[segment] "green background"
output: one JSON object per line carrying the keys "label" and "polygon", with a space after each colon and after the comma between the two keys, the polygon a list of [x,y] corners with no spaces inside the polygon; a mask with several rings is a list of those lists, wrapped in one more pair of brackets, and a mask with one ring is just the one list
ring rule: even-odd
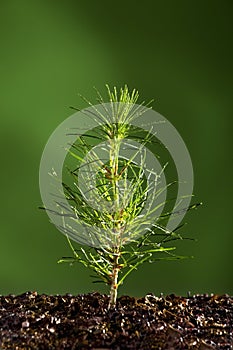
{"label": "green background", "polygon": [[[47,215],[38,209],[41,204],[38,182],[39,163],[43,148],[54,129],[72,113],[68,107],[72,105],[82,108],[87,105],[77,96],[79,92],[95,103],[94,85],[104,94],[104,83],[119,86],[127,83],[130,88],[137,87],[143,100],[155,99],[154,109],[170,120],[182,136],[190,152],[193,163],[195,176],[195,200],[204,202],[203,206],[185,217],[187,233],[198,240],[180,245],[181,253],[194,255],[195,259],[146,265],[130,276],[121,289],[121,293],[139,296],[149,292],[185,294],[189,291],[193,293],[233,293],[232,269],[233,265],[232,204],[232,87],[233,60],[232,29],[233,1],[168,1],[118,2],[100,1],[96,2],[36,0],[2,1],[0,6],[0,29],[1,43],[0,66],[1,165],[0,180],[1,192],[0,281],[0,294],[19,293],[29,290],[48,293],[82,293],[91,291],[99,287],[92,284],[88,272],[81,266],[57,265],[56,260],[70,254],[65,238],[49,221]],[[99,291],[107,291],[101,287]]]}

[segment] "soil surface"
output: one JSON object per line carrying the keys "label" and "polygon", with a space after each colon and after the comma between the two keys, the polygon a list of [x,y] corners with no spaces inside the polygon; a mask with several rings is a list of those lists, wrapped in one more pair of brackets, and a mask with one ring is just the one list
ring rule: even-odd
{"label": "soil surface", "polygon": [[73,296],[69,294],[63,296],[59,295],[54,296],[40,295],[35,292],[28,292],[18,296],[11,295],[5,296],[0,296],[0,349],[47,349],[81,349],[104,350],[139,349],[143,350],[162,349],[170,350],[193,349],[205,350],[212,349],[233,349],[233,298],[227,295],[197,295],[185,297],[176,296],[172,294],[165,297],[159,297],[149,294],[142,298],[123,296],[118,299],[116,309],[107,310],[108,296],[97,293]]}

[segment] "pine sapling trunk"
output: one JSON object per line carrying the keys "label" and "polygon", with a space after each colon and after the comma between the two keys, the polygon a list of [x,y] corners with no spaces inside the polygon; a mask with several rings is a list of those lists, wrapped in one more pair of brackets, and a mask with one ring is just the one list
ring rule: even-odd
{"label": "pine sapling trunk", "polygon": [[[119,166],[118,162],[120,143],[117,138],[110,139],[110,153],[109,151],[110,161],[111,181],[113,194],[114,208],[114,231],[119,233],[116,233],[116,237],[121,238],[120,229],[120,219],[119,215],[120,211],[119,204],[118,176],[118,166]],[[112,270],[110,282],[110,296],[108,308],[114,308],[116,305],[118,286],[119,261],[120,253],[120,241],[118,241],[117,244],[113,250],[112,266]]]}
{"label": "pine sapling trunk", "polygon": [[114,308],[116,305],[117,296],[118,288],[118,282],[119,264],[119,250],[114,256],[113,254],[113,259],[112,272],[110,288],[110,296],[108,308]]}

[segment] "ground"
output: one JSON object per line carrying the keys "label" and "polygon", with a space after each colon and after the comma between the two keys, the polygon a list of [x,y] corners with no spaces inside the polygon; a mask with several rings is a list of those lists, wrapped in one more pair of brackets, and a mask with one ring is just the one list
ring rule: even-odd
{"label": "ground", "polygon": [[185,297],[172,295],[156,297],[151,293],[142,298],[123,296],[118,299],[116,309],[107,310],[108,296],[97,293],[93,293],[74,296],[69,294],[65,295],[40,295],[35,292],[28,292],[21,295],[0,296],[0,349],[22,350],[27,349],[53,350],[66,349],[118,350],[137,349],[144,350],[161,349],[172,350],[193,349],[204,350],[213,349],[224,350],[233,349],[233,298],[227,295],[196,295]]}

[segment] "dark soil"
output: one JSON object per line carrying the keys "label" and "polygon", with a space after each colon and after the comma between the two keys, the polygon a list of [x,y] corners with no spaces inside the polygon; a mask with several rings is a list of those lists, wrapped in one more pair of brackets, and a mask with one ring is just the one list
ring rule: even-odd
{"label": "dark soil", "polygon": [[172,350],[179,349],[197,349],[201,350],[216,349],[233,349],[233,299],[227,295],[198,295],[186,297],[179,297],[172,294],[165,297],[157,297],[151,294],[139,299],[127,296],[119,297],[116,309],[107,310],[108,296],[97,293],[74,296],[70,295],[58,296],[39,295],[35,292],[29,292],[18,296],[11,295],[0,297],[0,349],[79,349],[89,349],[96,350],[113,349],[117,350],[126,349],[139,349],[143,350],[160,349]]}

